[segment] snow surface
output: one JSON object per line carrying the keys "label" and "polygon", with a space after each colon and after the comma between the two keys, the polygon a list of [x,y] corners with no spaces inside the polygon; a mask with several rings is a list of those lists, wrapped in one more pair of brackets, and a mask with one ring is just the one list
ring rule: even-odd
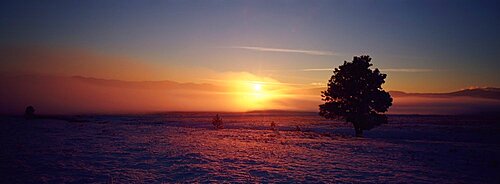
{"label": "snow surface", "polygon": [[[495,183],[500,181],[500,125],[499,120],[465,116],[390,116],[390,123],[365,132],[364,138],[354,138],[351,124],[324,120],[314,113],[222,113],[225,129],[215,131],[210,123],[215,113],[167,113],[154,115],[88,116],[72,117],[70,121],[44,119],[28,120],[17,117],[4,117],[0,119],[0,183],[104,183],[108,182],[121,183],[224,182],[253,183],[257,182],[357,183]],[[277,131],[273,131],[270,125],[273,120],[276,124]]]}

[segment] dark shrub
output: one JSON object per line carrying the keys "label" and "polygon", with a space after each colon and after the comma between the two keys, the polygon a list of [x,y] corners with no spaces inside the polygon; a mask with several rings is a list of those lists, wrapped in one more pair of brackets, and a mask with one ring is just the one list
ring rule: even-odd
{"label": "dark shrub", "polygon": [[223,127],[223,123],[222,118],[218,115],[220,114],[215,114],[217,115],[213,118],[212,123],[215,129],[222,129]]}

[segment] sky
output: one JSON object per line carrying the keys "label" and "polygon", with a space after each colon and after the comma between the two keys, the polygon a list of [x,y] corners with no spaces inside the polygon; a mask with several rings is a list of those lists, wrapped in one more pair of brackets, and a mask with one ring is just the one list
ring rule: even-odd
{"label": "sky", "polygon": [[64,1],[1,1],[0,6],[0,72],[4,75],[35,74],[40,75],[79,76],[130,81],[157,81],[166,80],[184,83],[209,84],[221,86],[233,85],[234,81],[249,81],[252,88],[256,80],[269,89],[274,84],[280,84],[285,91],[294,88],[306,89],[324,87],[331,74],[331,70],[346,61],[351,61],[353,56],[370,55],[375,67],[388,74],[384,89],[411,92],[448,92],[473,87],[500,87],[499,62],[495,59],[500,50],[500,5],[498,1],[425,0],[421,1],[401,0],[382,1],[364,0],[342,1],[296,1],[292,0],[268,1],[211,0],[175,1],[77,1],[68,0]]}

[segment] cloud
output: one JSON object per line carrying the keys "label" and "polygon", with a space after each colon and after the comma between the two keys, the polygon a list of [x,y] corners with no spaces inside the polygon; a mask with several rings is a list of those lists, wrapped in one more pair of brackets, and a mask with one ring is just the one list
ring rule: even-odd
{"label": "cloud", "polygon": [[[412,73],[419,72],[432,72],[439,71],[435,69],[431,69],[413,68],[385,68],[387,69],[381,68],[383,69],[379,69],[380,71],[387,72],[408,72]],[[311,69],[302,69],[299,71],[333,71],[333,69],[331,68],[315,68]]]}
{"label": "cloud", "polygon": [[389,68],[387,69],[380,69],[381,71],[388,72],[433,72],[438,70],[435,69],[425,69],[417,68],[419,69],[415,68]]}
{"label": "cloud", "polygon": [[23,74],[33,74],[52,75],[69,76],[76,75],[110,79],[137,80],[153,80],[158,76],[163,75],[159,72],[165,72],[141,60],[129,58],[125,56],[104,54],[84,49],[70,48],[36,47],[22,46],[17,47],[0,47],[0,60],[8,62],[0,62],[0,72],[6,74],[12,74],[16,75]]}
{"label": "cloud", "polygon": [[266,52],[274,52],[291,53],[295,53],[312,55],[329,56],[331,56],[336,55],[336,54],[330,51],[316,50],[301,50],[295,49],[275,48],[261,47],[249,46],[232,46],[234,47],[229,47],[227,48],[237,49],[241,49],[257,51]]}
{"label": "cloud", "polygon": [[308,85],[317,86],[326,86],[326,84],[321,82],[313,82]]}
{"label": "cloud", "polygon": [[167,63],[174,62],[167,59],[162,62],[154,62],[136,57],[130,57],[126,55],[121,55],[79,48],[75,48],[69,47],[65,48],[59,47],[35,46],[24,45],[18,46],[0,45],[0,75],[42,75],[65,76],[84,76],[105,79],[114,79],[130,81],[136,81],[173,80],[179,82],[191,82],[199,80],[199,76],[213,76],[220,72],[212,70],[201,65],[193,66],[174,66]]}
{"label": "cloud", "polygon": [[[273,82],[265,81],[257,79],[256,80],[240,79],[234,79],[230,80],[226,79],[213,79],[209,78],[207,79],[203,79],[201,80],[212,82],[224,83],[241,82],[246,82],[262,84],[270,85],[285,86],[303,86],[308,84],[294,83],[275,82]],[[246,72],[242,72],[240,73],[244,73]]]}
{"label": "cloud", "polygon": [[299,71],[331,71],[334,69],[330,68],[317,68],[313,69],[302,69]]}

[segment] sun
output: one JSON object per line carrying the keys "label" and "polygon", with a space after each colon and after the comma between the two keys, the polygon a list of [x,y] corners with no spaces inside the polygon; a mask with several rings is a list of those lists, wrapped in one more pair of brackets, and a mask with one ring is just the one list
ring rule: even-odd
{"label": "sun", "polygon": [[258,83],[254,83],[253,85],[253,89],[258,92],[262,90],[262,84]]}
{"label": "sun", "polygon": [[240,107],[246,110],[252,110],[267,109],[274,108],[274,101],[280,97],[280,93],[281,86],[278,86],[277,82],[269,80],[256,80],[252,78],[251,79],[231,80],[230,89],[229,87],[230,93],[234,95],[234,102]]}
{"label": "sun", "polygon": [[259,82],[256,82],[251,84],[253,89],[254,90],[249,93],[253,96],[253,100],[261,100],[266,99],[264,98],[268,96],[268,91],[265,91],[263,88],[263,84]]}
{"label": "sun", "polygon": [[238,82],[237,88],[236,90],[238,95],[237,99],[240,104],[248,109],[260,109],[264,108],[268,106],[272,96],[271,86],[267,86],[266,82],[260,81],[243,81],[243,80]]}

